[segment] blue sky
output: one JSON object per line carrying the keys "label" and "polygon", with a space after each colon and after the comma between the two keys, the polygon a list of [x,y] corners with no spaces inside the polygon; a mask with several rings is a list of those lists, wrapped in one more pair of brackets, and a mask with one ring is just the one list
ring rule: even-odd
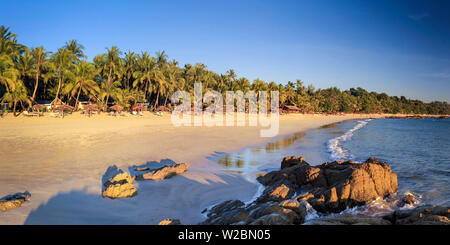
{"label": "blue sky", "polygon": [[318,88],[336,86],[342,89],[360,86],[370,91],[385,92],[391,95],[399,95],[427,101],[438,100],[450,101],[450,1],[299,1],[235,1],[231,0],[223,1],[113,1],[22,1],[2,1],[3,10],[0,19],[0,25],[9,26],[18,36],[19,42],[31,46],[44,45],[47,50],[54,51],[68,40],[75,39],[86,47],[85,52],[90,60],[97,54],[104,52],[106,47],[115,45],[124,51],[131,50],[136,52],[165,50],[169,56],[182,63],[205,63],[209,69],[222,73],[231,68],[240,76],[284,83],[299,79]]}

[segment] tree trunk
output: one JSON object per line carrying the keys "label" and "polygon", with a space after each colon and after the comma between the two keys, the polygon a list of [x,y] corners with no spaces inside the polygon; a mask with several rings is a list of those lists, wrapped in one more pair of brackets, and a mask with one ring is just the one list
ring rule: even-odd
{"label": "tree trunk", "polygon": [[164,105],[166,108],[168,96],[166,96],[164,104]]}
{"label": "tree trunk", "polygon": [[82,89],[81,83],[80,86],[77,96],[75,105],[74,110],[75,111],[79,110],[78,109],[78,105],[77,107],[79,99],[79,98],[81,91],[81,87]]}
{"label": "tree trunk", "polygon": [[160,91],[158,91],[154,106],[155,111],[156,110],[159,97]]}
{"label": "tree trunk", "polygon": [[105,103],[106,108],[105,109],[107,110],[109,98],[110,96],[109,92],[107,95],[107,97]]}
{"label": "tree trunk", "polygon": [[57,92],[56,94],[55,99],[56,101],[59,97],[59,92],[61,87],[62,81],[62,77],[61,75],[59,80]]}
{"label": "tree trunk", "polygon": [[[32,97],[32,101],[35,101],[35,98],[38,86],[39,78],[39,72],[37,72],[36,75],[35,80],[36,78],[34,90]],[[39,69],[38,67],[37,69]]]}
{"label": "tree trunk", "polygon": [[13,113],[14,117],[17,117],[16,112],[16,106],[17,102],[18,101],[14,100],[13,105]]}

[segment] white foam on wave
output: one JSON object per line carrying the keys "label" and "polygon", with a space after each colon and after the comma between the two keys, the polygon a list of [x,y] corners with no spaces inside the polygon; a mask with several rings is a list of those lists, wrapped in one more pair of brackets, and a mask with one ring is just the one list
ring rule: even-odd
{"label": "white foam on wave", "polygon": [[372,120],[373,119],[365,119],[367,120],[362,120],[358,121],[358,124],[341,136],[332,139],[328,141],[328,151],[331,155],[330,154],[330,159],[334,161],[335,160],[347,160],[351,158],[351,156],[348,151],[341,147],[340,144],[341,142],[346,141],[352,138],[354,132],[365,126],[368,122]]}

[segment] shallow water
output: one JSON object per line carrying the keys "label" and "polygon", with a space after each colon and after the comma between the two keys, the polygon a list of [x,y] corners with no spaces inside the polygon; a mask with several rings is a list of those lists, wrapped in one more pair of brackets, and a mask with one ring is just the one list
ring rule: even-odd
{"label": "shallow water", "polygon": [[[306,161],[312,165],[317,165],[327,161],[340,160],[349,160],[364,161],[371,156],[376,157],[390,164],[393,171],[398,174],[399,188],[399,194],[412,193],[419,199],[419,204],[427,203],[441,205],[449,205],[450,195],[449,187],[450,181],[450,120],[440,120],[430,119],[420,120],[412,119],[408,120],[392,119],[365,119],[363,120],[352,120],[320,127],[320,128],[285,136],[280,136],[267,143],[243,149],[239,151],[228,153],[218,153],[208,158],[224,166],[224,171],[239,173],[246,177],[250,182],[255,182],[258,175],[279,169],[281,161],[285,156],[304,156]],[[378,200],[364,208],[357,208],[346,210],[346,212],[355,212],[374,214],[392,209],[398,198],[394,196],[391,200]]]}

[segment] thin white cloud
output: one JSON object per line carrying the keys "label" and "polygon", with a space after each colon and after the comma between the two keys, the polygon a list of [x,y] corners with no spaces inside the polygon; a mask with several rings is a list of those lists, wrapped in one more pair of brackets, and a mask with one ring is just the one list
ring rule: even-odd
{"label": "thin white cloud", "polygon": [[422,74],[421,75],[425,77],[437,78],[444,79],[450,79],[450,72],[448,71],[444,71],[442,72],[438,72]]}
{"label": "thin white cloud", "polygon": [[416,21],[419,21],[430,16],[429,14],[425,12],[425,13],[416,14],[412,14],[408,15],[409,18]]}

